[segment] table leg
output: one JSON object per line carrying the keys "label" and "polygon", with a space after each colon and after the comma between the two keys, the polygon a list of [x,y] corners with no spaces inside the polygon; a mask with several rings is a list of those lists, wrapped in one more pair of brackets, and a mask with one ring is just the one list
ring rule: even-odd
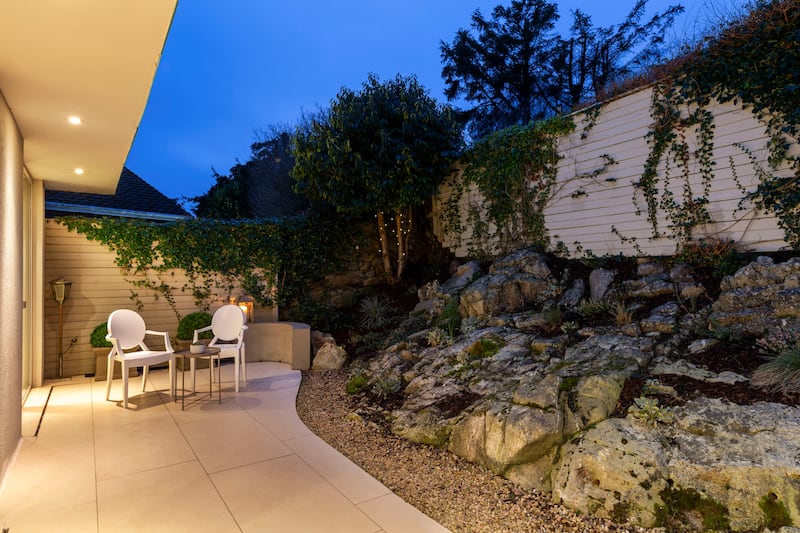
{"label": "table leg", "polygon": [[181,394],[182,412],[185,408],[185,374],[186,358],[182,356],[181,373]]}

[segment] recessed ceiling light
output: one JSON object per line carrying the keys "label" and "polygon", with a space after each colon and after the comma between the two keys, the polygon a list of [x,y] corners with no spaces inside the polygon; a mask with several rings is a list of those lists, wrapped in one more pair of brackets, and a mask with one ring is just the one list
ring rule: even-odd
{"label": "recessed ceiling light", "polygon": [[79,125],[82,123],[82,119],[78,116],[73,115],[68,117],[68,122],[73,125]]}
{"label": "recessed ceiling light", "polygon": [[84,174],[84,169],[82,168],[75,168],[74,171],[75,174],[80,175]]}

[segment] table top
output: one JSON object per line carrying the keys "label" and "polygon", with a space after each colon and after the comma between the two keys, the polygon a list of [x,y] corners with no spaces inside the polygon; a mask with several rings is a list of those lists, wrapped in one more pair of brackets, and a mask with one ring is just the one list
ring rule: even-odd
{"label": "table top", "polygon": [[190,348],[174,351],[175,355],[181,357],[202,357],[212,355],[216,355],[219,351],[219,349],[214,347],[209,347],[207,346],[204,352],[200,353],[191,353]]}

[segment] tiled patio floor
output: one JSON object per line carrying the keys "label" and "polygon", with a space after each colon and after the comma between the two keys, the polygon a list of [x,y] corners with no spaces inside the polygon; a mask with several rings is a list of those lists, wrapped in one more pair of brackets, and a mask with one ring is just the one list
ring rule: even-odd
{"label": "tiled patio floor", "polygon": [[[224,364],[222,403],[203,400],[183,410],[168,397],[168,371],[152,371],[147,393],[140,394],[140,379],[131,379],[130,410],[123,410],[119,401],[105,401],[105,383],[88,379],[60,381],[32,391],[23,410],[23,440],[0,493],[0,527],[11,533],[60,532],[99,533],[150,532],[305,532],[312,533],[443,532],[447,530],[414,508],[309,431],[296,416],[295,399],[301,376],[283,363],[248,363],[248,380],[238,395],[233,392],[232,367]],[[111,400],[121,400],[121,380],[113,381]],[[207,390],[208,374],[199,371],[198,390]]]}

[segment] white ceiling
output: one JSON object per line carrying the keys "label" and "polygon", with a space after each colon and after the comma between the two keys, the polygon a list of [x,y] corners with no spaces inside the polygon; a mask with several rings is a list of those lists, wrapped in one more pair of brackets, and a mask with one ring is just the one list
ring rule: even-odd
{"label": "white ceiling", "polygon": [[[0,4],[0,90],[11,108],[24,140],[24,163],[32,178],[44,181],[46,188],[84,192],[113,193],[143,113],[178,0],[3,0]],[[81,116],[83,123],[78,126],[70,125],[66,118],[71,115]],[[75,175],[74,168],[84,168],[84,175]]]}

